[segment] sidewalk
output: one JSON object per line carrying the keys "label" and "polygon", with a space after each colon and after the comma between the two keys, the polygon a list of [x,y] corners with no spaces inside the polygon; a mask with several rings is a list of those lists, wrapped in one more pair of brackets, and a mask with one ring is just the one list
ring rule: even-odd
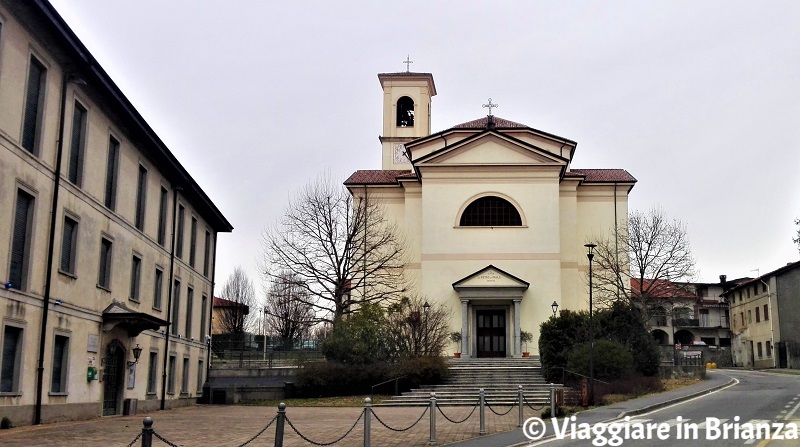
{"label": "sidewalk", "polygon": [[[706,394],[735,382],[732,378],[719,371],[707,371],[707,380],[691,386],[668,392],[644,397],[636,399],[577,413],[579,422],[592,424],[609,421],[627,416],[631,416],[645,413]],[[497,447],[502,446],[525,445],[532,442],[525,437],[519,428],[509,432],[477,438],[451,444],[448,447]]]}
{"label": "sidewalk", "polygon": [[[38,445],[57,446],[90,445],[113,446],[128,446],[141,431],[143,418],[148,415],[154,419],[154,431],[177,446],[239,446],[260,432],[276,415],[276,408],[255,406],[220,406],[199,405],[132,416],[99,418],[94,420],[21,427],[0,431],[0,446],[17,447]],[[455,424],[446,420],[438,411],[436,419],[438,444],[462,447],[494,447],[527,444],[527,440],[518,427],[518,409],[506,407],[493,408],[498,413],[509,412],[501,417],[486,408],[486,427],[489,435],[479,437],[479,414],[470,407],[442,407],[441,411],[449,418],[458,421],[467,418],[465,423]],[[363,446],[363,420],[356,421],[363,413],[363,407],[293,407],[286,410],[287,417],[301,433],[315,442],[328,443],[339,438],[352,427],[352,433],[335,446]],[[682,389],[578,413],[581,422],[594,423],[646,412],[703,394],[727,385],[733,380],[720,371],[709,371],[708,380]],[[383,447],[426,446],[429,438],[429,416],[427,412],[412,429],[398,432],[386,428],[373,417],[371,435],[372,445]],[[392,428],[403,429],[410,426],[426,411],[426,407],[374,407],[374,414]],[[248,445],[257,446],[273,446],[276,428],[273,424]],[[284,446],[289,447],[311,445],[301,439],[287,424]],[[523,413],[525,419],[541,415],[526,406]],[[138,441],[132,446],[140,446]]]}

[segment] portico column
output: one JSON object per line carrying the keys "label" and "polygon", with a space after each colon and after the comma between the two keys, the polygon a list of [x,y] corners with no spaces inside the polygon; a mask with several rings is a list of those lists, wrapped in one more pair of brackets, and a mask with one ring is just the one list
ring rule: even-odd
{"label": "portico column", "polygon": [[461,300],[462,306],[462,322],[461,333],[462,337],[461,342],[461,347],[462,357],[469,357],[469,343],[468,339],[469,333],[469,325],[468,308],[469,300]]}
{"label": "portico column", "polygon": [[521,322],[520,308],[521,300],[513,299],[514,311],[514,357],[521,357],[521,330],[520,326]]}

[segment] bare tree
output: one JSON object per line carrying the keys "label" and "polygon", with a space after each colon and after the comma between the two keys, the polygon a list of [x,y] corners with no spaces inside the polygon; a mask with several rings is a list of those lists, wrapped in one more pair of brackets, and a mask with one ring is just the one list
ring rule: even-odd
{"label": "bare tree", "polygon": [[386,329],[392,338],[397,355],[406,356],[440,356],[450,341],[451,311],[441,303],[436,302],[425,307],[428,301],[418,296],[404,298],[388,308]]}
{"label": "bare tree", "polygon": [[793,237],[792,240],[794,243],[798,245],[798,249],[800,250],[800,219],[795,219],[795,223],[798,227],[798,228],[796,232],[796,237]]}
{"label": "bare tree", "polygon": [[237,266],[224,284],[220,292],[220,297],[228,302],[215,306],[215,320],[219,325],[219,330],[223,333],[237,334],[251,331],[257,322],[254,316],[256,310],[254,307],[257,303],[253,283],[241,266]]}
{"label": "bare tree", "polygon": [[648,213],[634,212],[629,215],[627,225],[621,225],[606,238],[602,238],[596,242],[593,285],[598,304],[605,305],[621,301],[641,307],[644,319],[649,320],[652,310],[660,303],[684,299],[691,292],[686,289],[686,284],[695,278],[695,262],[692,256],[686,226],[678,220],[667,218],[661,209],[652,209]]}
{"label": "bare tree", "polygon": [[265,327],[268,332],[284,339],[291,339],[308,337],[312,326],[315,320],[314,310],[308,303],[309,299],[308,292],[297,275],[290,272],[281,272],[267,291],[264,309]]}
{"label": "bare tree", "polygon": [[366,194],[356,198],[342,186],[334,184],[329,177],[323,175],[303,188],[291,199],[284,216],[276,225],[266,230],[262,236],[263,254],[261,269],[266,278],[274,281],[279,279],[282,272],[291,271],[301,286],[307,293],[301,297],[302,301],[313,308],[317,321],[337,322],[344,316],[356,310],[359,303],[375,303],[383,305],[396,301],[405,289],[403,270],[405,263],[404,244],[395,225],[387,220],[383,208]]}

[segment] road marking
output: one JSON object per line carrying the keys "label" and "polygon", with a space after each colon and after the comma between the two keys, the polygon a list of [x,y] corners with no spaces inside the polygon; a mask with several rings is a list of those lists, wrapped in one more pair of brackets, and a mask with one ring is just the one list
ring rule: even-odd
{"label": "road marking", "polygon": [[640,417],[645,416],[677,406],[712,395],[725,390],[740,383],[740,380],[731,376],[727,376],[732,378],[734,382],[719,389],[709,393],[698,396],[697,397],[680,402],[667,406],[645,413],[638,415]]}
{"label": "road marking", "polygon": [[[698,424],[698,429],[700,430],[704,430],[706,426],[706,421],[702,422],[703,423]],[[724,418],[720,418],[722,419],[719,419],[720,424],[722,424],[730,420],[731,419]]]}
{"label": "road marking", "polygon": [[787,408],[787,409],[791,407],[791,403],[784,406],[786,407],[783,408]]}
{"label": "road marking", "polygon": [[784,418],[785,420],[789,420],[794,414],[798,409],[799,406],[800,408],[800,403],[798,403]]}

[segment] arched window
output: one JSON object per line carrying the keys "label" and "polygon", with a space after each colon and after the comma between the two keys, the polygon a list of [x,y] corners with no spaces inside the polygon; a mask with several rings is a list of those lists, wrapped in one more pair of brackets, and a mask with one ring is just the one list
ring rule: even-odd
{"label": "arched window", "polygon": [[397,127],[414,127],[414,101],[410,97],[404,96],[398,99],[397,106]]}
{"label": "arched window", "polygon": [[515,207],[508,201],[502,198],[494,196],[486,196],[478,199],[469,204],[461,215],[459,226],[521,226],[522,223],[520,215]]}

